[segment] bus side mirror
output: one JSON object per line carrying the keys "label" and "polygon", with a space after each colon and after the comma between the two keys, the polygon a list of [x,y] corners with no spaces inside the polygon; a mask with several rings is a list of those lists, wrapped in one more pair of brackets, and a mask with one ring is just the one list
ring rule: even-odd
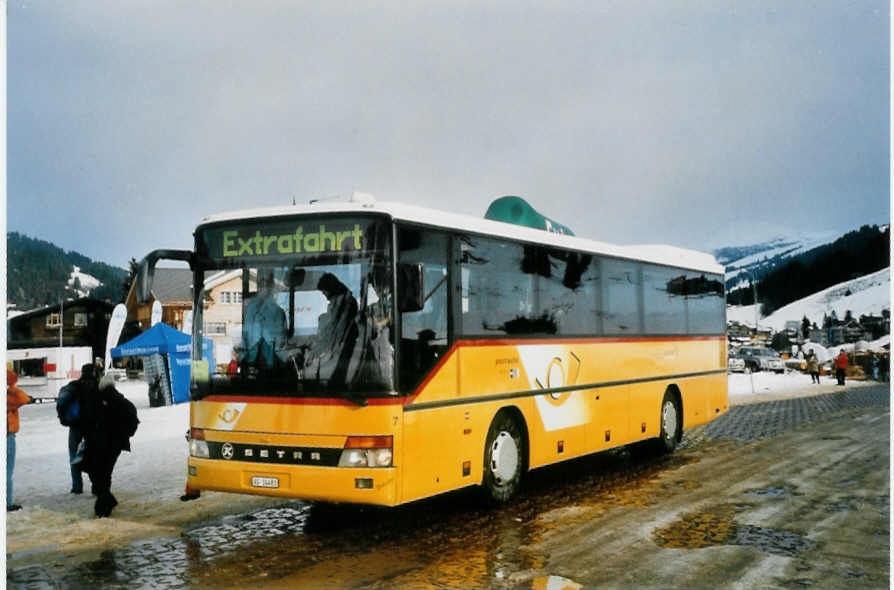
{"label": "bus side mirror", "polygon": [[399,311],[404,312],[413,312],[422,310],[425,302],[424,293],[424,280],[423,265],[420,263],[404,263],[399,265],[398,270],[398,299]]}
{"label": "bus side mirror", "polygon": [[144,304],[149,302],[151,298],[151,291],[154,274],[155,266],[158,260],[163,259],[180,260],[186,262],[192,267],[193,263],[193,252],[185,250],[171,250],[164,249],[160,250],[155,250],[146,255],[140,263],[137,274],[135,278],[136,283],[135,287],[137,303]]}

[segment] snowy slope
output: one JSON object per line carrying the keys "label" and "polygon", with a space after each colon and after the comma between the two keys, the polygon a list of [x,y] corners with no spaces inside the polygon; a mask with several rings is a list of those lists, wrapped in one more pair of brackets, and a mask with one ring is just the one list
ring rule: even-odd
{"label": "snowy slope", "polygon": [[[824,314],[830,314],[834,310],[838,318],[843,318],[849,309],[855,319],[864,314],[880,315],[882,309],[890,309],[891,291],[889,267],[872,274],[839,284],[782,307],[769,316],[759,320],[762,328],[771,327],[775,332],[784,329],[786,321],[801,321],[804,316],[821,326]],[[754,326],[754,306],[727,306],[727,321],[736,321],[749,326]]]}
{"label": "snowy slope", "polygon": [[[745,240],[736,241],[731,235],[728,243],[740,245],[717,247],[712,250],[719,263],[725,265],[727,290],[748,286],[753,272],[759,279],[767,271],[780,266],[787,260],[821,246],[832,243],[846,234],[859,229],[808,232],[802,231],[784,231],[774,227],[773,237],[749,241]],[[882,232],[889,226],[884,224],[877,224]]]}
{"label": "snowy slope", "polygon": [[760,277],[760,270],[764,267],[775,267],[785,260],[826,244],[831,243],[847,232],[828,231],[813,233],[801,232],[786,236],[779,236],[763,242],[748,246],[723,248],[714,251],[720,263],[726,265],[726,278],[728,290],[749,285],[748,281],[751,275],[748,271],[757,272]]}
{"label": "snowy slope", "polygon": [[69,278],[68,286],[73,289],[76,278],[78,280],[80,288],[76,289],[77,297],[87,297],[91,291],[102,284],[100,280],[88,274],[81,272],[79,266],[73,266],[72,272]]}

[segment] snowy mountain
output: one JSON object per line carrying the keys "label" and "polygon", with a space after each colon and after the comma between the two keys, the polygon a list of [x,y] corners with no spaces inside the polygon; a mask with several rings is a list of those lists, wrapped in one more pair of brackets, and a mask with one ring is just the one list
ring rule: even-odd
{"label": "snowy mountain", "polygon": [[796,233],[747,245],[718,248],[713,253],[726,267],[726,284],[729,304],[750,305],[753,301],[752,281],[757,283],[758,298],[762,305],[762,313],[767,315],[786,305],[837,284],[874,273],[890,265],[890,226],[865,225],[840,235],[836,232]]}
{"label": "snowy mountain", "polygon": [[713,252],[719,263],[726,266],[727,289],[731,290],[748,285],[749,278],[753,274],[759,278],[766,272],[778,266],[786,260],[822,245],[832,243],[843,234],[837,231],[814,232],[794,232],[788,235],[780,235],[752,244],[717,248]]}
{"label": "snowy mountain", "polygon": [[49,242],[9,231],[7,235],[7,301],[17,311],[25,311],[52,304],[57,304],[61,298],[74,299],[86,296],[117,302],[122,298],[123,283],[128,275],[126,270],[93,260],[75,251],[65,251]]}
{"label": "snowy mountain", "polygon": [[[821,325],[824,315],[831,315],[833,310],[838,318],[843,318],[849,310],[855,319],[863,315],[881,315],[882,309],[890,309],[891,289],[889,267],[868,275],[838,284],[784,306],[768,316],[759,320],[761,328],[771,328],[777,332],[783,330],[787,321],[795,321],[799,323],[805,315],[811,322]],[[727,306],[727,321],[735,321],[750,326],[754,326],[755,318],[755,306]]]}

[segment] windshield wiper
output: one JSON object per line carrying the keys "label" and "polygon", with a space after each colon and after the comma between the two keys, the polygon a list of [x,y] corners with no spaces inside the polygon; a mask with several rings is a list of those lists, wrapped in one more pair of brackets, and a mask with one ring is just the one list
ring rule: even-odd
{"label": "windshield wiper", "polygon": [[345,395],[345,399],[361,407],[368,407],[368,400],[364,397],[350,393]]}
{"label": "windshield wiper", "polygon": [[306,378],[298,380],[298,394],[303,396],[318,397],[333,397],[341,399],[345,399],[350,402],[361,407],[368,407],[368,399],[358,394],[352,392],[338,393],[333,392],[327,393],[324,388],[313,391],[305,391],[304,386],[307,383],[321,383],[317,380]]}

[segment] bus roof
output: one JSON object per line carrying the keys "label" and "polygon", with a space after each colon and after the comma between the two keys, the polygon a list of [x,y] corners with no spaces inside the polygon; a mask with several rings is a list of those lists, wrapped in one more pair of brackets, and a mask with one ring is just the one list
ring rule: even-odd
{"label": "bus roof", "polygon": [[332,213],[383,214],[397,220],[452,230],[463,230],[484,235],[502,237],[533,243],[555,246],[609,256],[636,260],[718,274],[724,274],[724,267],[716,262],[713,256],[703,252],[666,245],[617,245],[578,237],[559,234],[497,221],[412,205],[368,199],[357,201],[319,201],[311,204],[250,209],[215,214],[203,217],[198,227],[219,222]]}

